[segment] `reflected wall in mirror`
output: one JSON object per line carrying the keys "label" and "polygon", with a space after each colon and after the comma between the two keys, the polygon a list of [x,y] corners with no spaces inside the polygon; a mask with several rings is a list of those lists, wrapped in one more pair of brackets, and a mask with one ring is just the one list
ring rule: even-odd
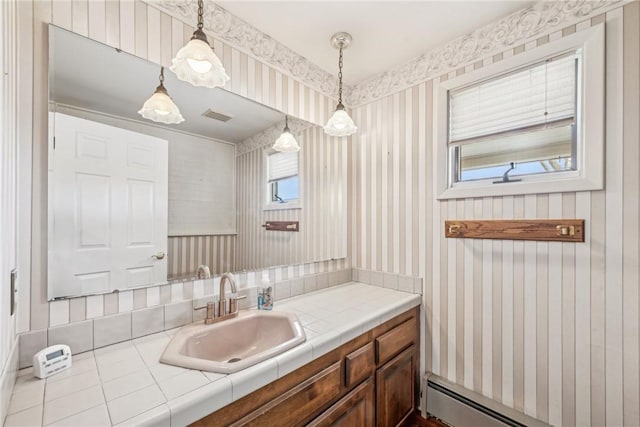
{"label": "reflected wall in mirror", "polygon": [[[273,200],[274,181],[269,180],[268,161],[272,144],[284,128],[284,113],[223,90],[192,87],[165,69],[164,85],[186,120],[178,125],[165,125],[142,119],[137,112],[158,84],[160,66],[60,28],[49,25],[49,108],[50,114],[48,240],[48,299],[109,292],[192,278],[199,265],[207,265],[214,274],[346,257],[346,146],[340,138],[326,137],[319,126],[291,117],[288,125],[301,147],[296,180],[298,199],[282,203]],[[300,232],[267,231],[262,225],[267,221],[298,221]],[[282,181],[279,192],[284,194],[286,184]]]}

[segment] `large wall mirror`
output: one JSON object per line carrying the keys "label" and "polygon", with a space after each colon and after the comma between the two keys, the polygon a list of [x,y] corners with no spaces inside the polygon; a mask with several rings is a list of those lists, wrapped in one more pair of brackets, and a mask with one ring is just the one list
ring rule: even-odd
{"label": "large wall mirror", "polygon": [[[343,139],[327,137],[321,127],[290,116],[287,123],[302,150],[292,155],[279,155],[270,148],[285,126],[285,114],[220,88],[206,89],[178,80],[170,70],[164,69],[164,85],[185,119],[183,123],[166,125],[144,119],[137,112],[159,84],[161,66],[50,24],[49,41],[48,299],[52,299],[111,292],[193,278],[200,265],[206,265],[212,275],[227,271],[251,271],[279,265],[291,265],[346,257],[346,148]],[[264,224],[275,221],[297,223],[297,231],[268,230]]]}

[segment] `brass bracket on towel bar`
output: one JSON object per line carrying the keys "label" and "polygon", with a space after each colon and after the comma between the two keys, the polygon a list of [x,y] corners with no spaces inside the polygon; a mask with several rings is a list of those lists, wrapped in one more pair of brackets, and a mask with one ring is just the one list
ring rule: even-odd
{"label": "brass bracket on towel bar", "polygon": [[445,238],[466,238],[489,239],[545,241],[578,242],[584,242],[584,219],[524,219],[520,220],[445,220]]}
{"label": "brass bracket on towel bar", "polygon": [[299,221],[268,221],[261,226],[269,231],[282,231],[299,232]]}

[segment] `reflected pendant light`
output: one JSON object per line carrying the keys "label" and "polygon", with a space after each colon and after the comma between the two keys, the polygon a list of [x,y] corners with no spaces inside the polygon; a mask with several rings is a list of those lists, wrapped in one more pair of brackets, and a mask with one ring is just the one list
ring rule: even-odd
{"label": "reflected pendant light", "polygon": [[161,72],[159,78],[160,83],[151,97],[145,102],[143,107],[137,112],[145,118],[157,122],[169,124],[175,124],[183,122],[184,119],[179,110],[168,94],[163,84],[164,80],[164,67],[161,67]]}
{"label": "reflected pendant light", "polygon": [[338,75],[339,81],[338,104],[334,113],[327,123],[324,129],[327,134],[331,136],[348,136],[353,134],[358,130],[353,121],[346,111],[342,101],[342,79],[343,57],[343,50],[347,48],[351,44],[352,38],[350,34],[342,32],[334,34],[331,38],[331,44],[334,48],[339,49],[339,71]]}
{"label": "reflected pendant light", "polygon": [[198,21],[196,30],[187,44],[179,50],[172,62],[171,70],[175,73],[180,80],[186,81],[195,86],[202,86],[210,88],[219,87],[223,87],[230,79],[225,70],[220,60],[209,43],[206,35],[203,30],[203,0],[198,0]]}
{"label": "reflected pendant light", "polygon": [[285,116],[285,125],[284,129],[282,133],[275,142],[272,147],[275,150],[281,152],[296,152],[300,150],[300,147],[297,142],[295,138],[288,128],[288,116]]}

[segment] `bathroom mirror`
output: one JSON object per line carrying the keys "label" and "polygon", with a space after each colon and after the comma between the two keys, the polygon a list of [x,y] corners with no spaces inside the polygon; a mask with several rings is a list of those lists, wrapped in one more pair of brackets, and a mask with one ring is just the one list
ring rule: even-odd
{"label": "bathroom mirror", "polygon": [[[49,29],[49,151],[48,234],[48,299],[52,299],[110,292],[194,278],[198,265],[207,265],[212,275],[227,271],[251,271],[279,265],[291,265],[346,257],[346,148],[341,139],[325,137],[321,127],[289,116],[289,125],[300,146],[295,176],[269,176],[277,158],[270,147],[284,127],[284,113],[220,88],[206,89],[178,80],[170,70],[164,69],[164,86],[185,119],[183,123],[168,125],[145,120],[137,112],[159,84],[161,66],[50,24]],[[263,225],[276,220],[296,225],[296,231],[269,230]]]}

